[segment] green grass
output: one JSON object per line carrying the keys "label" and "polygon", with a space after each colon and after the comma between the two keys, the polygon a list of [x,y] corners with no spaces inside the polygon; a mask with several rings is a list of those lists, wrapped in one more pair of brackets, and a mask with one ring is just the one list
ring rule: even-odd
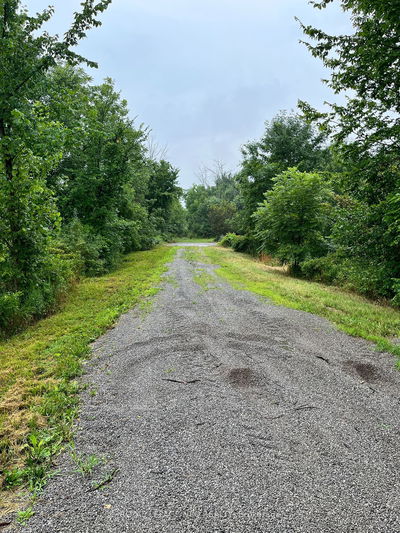
{"label": "green grass", "polygon": [[23,332],[0,344],[0,460],[3,509],[10,510],[15,499],[12,494],[19,491],[21,486],[28,487],[34,492],[41,488],[50,470],[52,458],[72,436],[71,427],[78,408],[77,394],[79,386],[75,378],[81,374],[83,360],[90,352],[90,344],[111,326],[122,313],[137,304],[142,304],[158,291],[157,285],[166,269],[166,263],[172,259],[177,249],[163,246],[150,251],[133,253],[125,257],[119,268],[105,276],[85,279],[73,289],[60,311],[28,328]]}
{"label": "green grass", "polygon": [[200,286],[203,292],[210,290],[218,289],[219,288],[216,283],[217,282],[216,278],[207,272],[202,269],[196,268],[194,277],[193,278],[195,282]]}
{"label": "green grass", "polygon": [[192,247],[188,247],[183,250],[183,253],[185,260],[189,262],[194,264],[195,263],[199,260],[199,255],[198,250],[201,250],[198,248]]}
{"label": "green grass", "polygon": [[237,253],[221,247],[212,247],[201,249],[195,249],[198,261],[204,260],[221,266],[215,272],[237,289],[247,290],[267,298],[274,303],[283,306],[312,313],[327,318],[341,330],[353,336],[360,337],[375,343],[379,349],[400,356],[400,346],[393,342],[400,335],[400,312],[389,306],[380,305],[353,293],[335,287],[291,277],[281,269],[274,268],[257,261],[246,255]]}
{"label": "green grass", "polygon": [[207,239],[208,238],[191,238],[187,237],[189,238],[178,238],[174,239],[173,243],[211,243],[215,241],[211,238]]}

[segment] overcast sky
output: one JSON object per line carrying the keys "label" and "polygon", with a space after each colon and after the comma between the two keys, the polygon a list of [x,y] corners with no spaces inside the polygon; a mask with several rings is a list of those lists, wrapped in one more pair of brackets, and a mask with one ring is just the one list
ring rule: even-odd
{"label": "overcast sky", "polygon": [[[90,72],[97,83],[106,77],[112,77],[123,96],[128,100],[131,114],[150,127],[154,138],[159,145],[168,149],[167,158],[181,170],[181,186],[187,187],[199,180],[196,176],[201,165],[211,166],[215,160],[223,162],[228,170],[235,170],[240,160],[240,146],[248,140],[257,138],[262,134],[265,121],[271,119],[279,110],[296,108],[298,98],[305,100],[320,108],[325,100],[332,100],[331,92],[320,80],[328,74],[299,41],[303,36],[294,17],[333,33],[347,33],[350,27],[348,16],[342,13],[336,2],[326,10],[319,11],[302,0],[115,0],[102,17],[103,27],[91,30],[78,49],[83,55],[99,63],[99,70]],[[24,0],[29,10],[37,12],[51,3],[57,9],[50,30],[61,34],[67,29],[73,13],[79,8],[80,0]]]}

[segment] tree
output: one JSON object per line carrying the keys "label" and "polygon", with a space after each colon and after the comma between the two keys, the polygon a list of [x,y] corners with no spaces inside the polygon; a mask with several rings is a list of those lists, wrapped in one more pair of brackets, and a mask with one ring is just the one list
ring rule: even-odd
{"label": "tree", "polygon": [[212,237],[220,237],[233,230],[233,218],[237,212],[235,204],[226,200],[218,201],[215,200],[210,202],[208,210],[208,220]]}
{"label": "tree", "polygon": [[211,196],[211,192],[210,188],[204,185],[199,185],[195,184],[185,193],[185,200],[187,212],[189,231],[190,234],[197,237],[208,237],[212,236],[212,232],[208,216],[209,201]]}
{"label": "tree", "polygon": [[[3,0],[0,4],[0,201],[1,221],[0,244],[0,287],[3,294],[2,301],[11,302],[18,307],[23,299],[34,294],[27,289],[34,287],[38,296],[41,286],[48,287],[55,270],[49,267],[51,261],[49,257],[51,240],[59,225],[59,216],[51,193],[46,186],[45,177],[58,163],[61,158],[65,132],[63,126],[49,117],[45,106],[41,105],[38,96],[46,74],[57,62],[64,61],[74,64],[83,62],[91,66],[96,66],[72,50],[90,27],[100,25],[97,16],[106,9],[111,0],[101,0],[95,6],[92,0],[83,1],[81,12],[75,15],[72,25],[62,40],[45,32],[40,33],[41,26],[50,19],[53,13],[52,7],[33,17],[20,7],[20,0]],[[37,307],[45,307],[42,296]]]}
{"label": "tree", "polygon": [[251,216],[257,208],[258,204],[263,200],[265,192],[273,187],[273,178],[288,168],[296,166],[301,171],[323,170],[328,164],[330,160],[330,152],[325,146],[326,135],[322,134],[297,115],[291,115],[281,112],[270,122],[266,122],[265,133],[259,141],[250,142],[244,145],[242,149],[243,160],[241,170],[237,177],[241,194],[243,198],[247,232],[253,228],[254,222]]}
{"label": "tree", "polygon": [[[313,55],[323,61],[324,65],[332,71],[330,79],[325,81],[335,94],[345,93],[347,97],[345,104],[331,104],[328,112],[318,112],[305,102],[300,102],[300,107],[307,118],[317,122],[323,130],[333,135],[333,138],[351,164],[349,186],[359,195],[371,203],[384,199],[400,184],[400,91],[399,46],[400,36],[399,0],[341,0],[342,9],[351,13],[354,30],[352,35],[333,36],[313,27],[302,25],[304,33],[317,44],[305,43]],[[332,0],[310,2],[318,9],[324,9]]]}
{"label": "tree", "polygon": [[129,118],[127,104],[115,90],[112,80],[107,79],[102,85],[85,88],[78,92],[86,94],[86,105],[82,105],[78,108],[79,116],[74,117],[74,129],[75,133],[74,144],[66,154],[57,170],[57,180],[52,177],[57,194],[60,198],[60,210],[65,220],[70,220],[76,213],[81,221],[99,230],[117,215],[125,185],[132,181],[133,166],[138,163],[144,165],[145,155],[144,142],[147,134],[142,128],[135,128],[133,121]]}
{"label": "tree", "polygon": [[328,233],[329,223],[329,190],[323,178],[319,173],[305,173],[293,168],[280,174],[273,179],[274,187],[265,194],[265,200],[259,207],[254,215],[256,226],[256,234],[260,244],[260,250],[274,255],[284,263],[289,264],[294,272],[299,271],[301,262],[307,259],[322,255],[327,251],[326,237]]}
{"label": "tree", "polygon": [[236,219],[240,206],[239,191],[237,186],[236,177],[223,169],[222,165],[218,165],[216,169],[211,172],[208,168],[207,172],[212,173],[215,181],[213,185],[210,185],[210,179],[204,180],[205,184],[192,186],[185,194],[189,231],[194,236],[218,238],[228,232],[233,231],[236,227]]}
{"label": "tree", "polygon": [[[179,208],[177,202],[183,193],[182,189],[177,185],[179,170],[175,168],[168,162],[164,160],[158,161],[148,161],[148,168],[149,176],[146,197],[149,213],[154,219],[157,230],[166,237],[171,236],[169,230],[173,225],[172,217],[178,213]],[[181,217],[181,212],[178,216]]]}
{"label": "tree", "polygon": [[[345,191],[353,197],[353,206],[344,210],[344,223],[336,225],[334,238],[338,245],[348,250],[354,264],[359,262],[364,270],[367,260],[371,271],[382,272],[374,287],[374,293],[389,296],[399,293],[400,263],[400,227],[398,222],[400,215],[399,189],[400,185],[400,80],[399,60],[400,24],[398,0],[341,0],[342,9],[351,13],[354,31],[351,35],[333,36],[313,27],[302,25],[304,32],[315,43],[305,43],[313,55],[321,60],[331,71],[330,78],[326,82],[335,94],[343,93],[347,96],[344,104],[330,104],[328,112],[319,112],[303,101],[298,104],[306,117],[332,136],[336,150],[340,153],[347,167],[341,181]],[[332,0],[311,2],[317,9],[324,9]],[[358,238],[354,233],[354,221],[358,230]]]}

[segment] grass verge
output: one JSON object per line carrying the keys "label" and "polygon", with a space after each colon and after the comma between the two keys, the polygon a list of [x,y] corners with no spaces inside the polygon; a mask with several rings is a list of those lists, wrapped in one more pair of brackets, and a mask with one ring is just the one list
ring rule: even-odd
{"label": "grass verge", "polygon": [[214,239],[210,238],[178,238],[173,240],[174,243],[213,243],[214,241]]}
{"label": "grass verge", "polygon": [[[393,308],[375,303],[360,296],[342,289],[292,277],[280,268],[269,267],[247,255],[238,253],[222,247],[196,249],[198,260],[205,259],[214,264],[221,265],[215,272],[237,289],[247,290],[267,298],[276,304],[312,313],[326,318],[335,324],[337,328],[353,336],[360,337],[375,343],[379,350],[387,351],[400,357],[400,345],[396,344],[398,340],[400,329],[400,312]],[[398,364],[400,369],[400,358]]]}
{"label": "grass verge", "polygon": [[105,276],[85,279],[72,291],[62,309],[54,315],[40,321],[23,332],[0,344],[0,509],[3,515],[13,510],[18,502],[17,494],[21,492],[21,487],[28,488],[34,493],[41,489],[49,474],[53,456],[61,450],[64,443],[72,438],[71,427],[78,408],[77,393],[80,387],[75,379],[82,373],[82,361],[90,352],[90,343],[100,336],[124,312],[158,291],[157,285],[166,269],[166,263],[173,258],[177,248],[159,247],[150,251],[133,253],[126,256],[118,269]]}

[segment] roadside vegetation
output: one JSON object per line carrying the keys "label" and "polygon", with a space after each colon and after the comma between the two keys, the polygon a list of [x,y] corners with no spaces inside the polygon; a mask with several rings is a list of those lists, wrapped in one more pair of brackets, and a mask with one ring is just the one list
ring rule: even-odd
{"label": "roadside vegetation", "polygon": [[179,238],[174,238],[171,240],[175,243],[195,243],[193,244],[200,243],[211,243],[215,240],[211,238],[204,238],[200,237],[196,238],[190,237],[184,238],[186,237],[177,237]]}
{"label": "roadside vegetation", "polygon": [[327,318],[341,330],[353,336],[360,337],[375,343],[379,349],[398,355],[400,369],[400,311],[386,305],[380,305],[354,293],[346,291],[337,287],[332,287],[319,283],[293,277],[283,268],[269,265],[246,254],[234,252],[223,247],[211,247],[196,250],[191,260],[206,261],[220,266],[215,272],[238,290],[248,290],[266,298],[276,304],[311,313]]}
{"label": "roadside vegetation", "polygon": [[[394,88],[400,87],[398,63],[398,43],[400,39],[400,23],[397,0],[378,2],[367,0],[343,0],[339,3],[352,17],[354,34],[333,37],[316,28],[301,24],[309,51],[332,72],[326,83],[336,93],[347,95],[346,103],[328,105],[325,112],[320,112],[305,102],[299,102],[300,113],[281,112],[268,122],[260,139],[245,143],[242,148],[242,159],[239,171],[233,174],[225,171],[221,165],[216,168],[214,184],[209,184],[205,178],[202,185],[194,185],[186,194],[189,229],[193,234],[222,239],[222,244],[240,252],[272,255],[297,276],[349,289],[370,298],[390,301],[393,306],[400,307],[400,92]],[[310,2],[318,9],[325,9],[333,0]]]}
{"label": "roadside vegetation", "polygon": [[77,391],[81,388],[76,379],[82,372],[84,360],[90,353],[90,344],[115,322],[119,315],[139,303],[145,303],[147,298],[155,294],[167,262],[173,258],[176,248],[161,246],[149,251],[135,252],[126,256],[118,268],[107,275],[87,278],[74,287],[59,312],[32,325],[23,332],[0,344],[0,474],[2,507],[4,512],[15,500],[15,494],[23,487],[29,488],[33,494],[40,490],[49,474],[53,456],[72,438],[72,423],[77,413],[78,405]]}
{"label": "roadside vegetation", "polygon": [[183,191],[178,185],[178,170],[168,162],[157,157],[157,151],[149,143],[149,130],[145,127],[136,125],[129,115],[128,103],[122,99],[111,79],[95,86],[81,65],[96,67],[95,63],[78,55],[74,48],[90,28],[100,25],[100,17],[112,0],[83,1],[80,13],[76,13],[69,31],[61,38],[49,34],[40,28],[54,15],[51,7],[32,17],[19,0],[0,1],[0,291],[0,337],[9,335],[53,311],[75,280],[86,275],[95,276],[105,273],[116,266],[123,255],[132,251],[149,249],[167,238],[187,234],[184,209],[179,201]]}

